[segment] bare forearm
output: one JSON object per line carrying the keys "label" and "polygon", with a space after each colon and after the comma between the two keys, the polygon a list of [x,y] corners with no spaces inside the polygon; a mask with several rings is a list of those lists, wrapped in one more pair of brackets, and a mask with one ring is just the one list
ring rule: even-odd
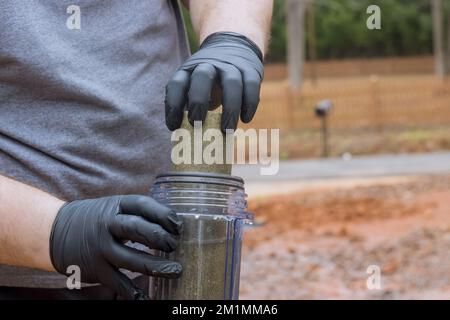
{"label": "bare forearm", "polygon": [[49,240],[52,227],[56,214],[64,202],[44,192],[24,184],[0,175],[0,264],[5,264],[43,269],[44,270],[54,271],[50,258],[49,251]]}
{"label": "bare forearm", "polygon": [[191,18],[194,28],[201,42],[209,35],[215,32],[228,31],[239,33],[244,35],[255,42],[264,53],[267,48],[269,31],[273,6],[273,0],[253,0],[249,1],[235,0],[189,0],[189,7]]}

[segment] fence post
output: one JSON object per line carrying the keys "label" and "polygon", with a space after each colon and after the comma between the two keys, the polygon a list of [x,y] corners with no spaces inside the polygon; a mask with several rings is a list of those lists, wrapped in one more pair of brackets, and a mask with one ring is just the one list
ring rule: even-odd
{"label": "fence post", "polygon": [[300,90],[294,88],[290,86],[286,86],[286,93],[288,98],[286,107],[287,107],[286,113],[287,121],[286,121],[288,129],[295,129],[296,125],[295,120],[295,109],[297,108],[298,104],[298,97],[300,94]]}
{"label": "fence post", "polygon": [[370,89],[371,105],[373,120],[373,124],[377,132],[380,133],[383,131],[383,116],[382,107],[380,99],[379,81],[379,77],[377,75],[373,75],[371,76],[370,77]]}

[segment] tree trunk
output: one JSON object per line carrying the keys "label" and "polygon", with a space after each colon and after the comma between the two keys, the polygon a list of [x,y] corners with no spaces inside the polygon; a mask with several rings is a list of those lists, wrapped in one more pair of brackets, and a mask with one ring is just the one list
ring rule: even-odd
{"label": "tree trunk", "polygon": [[305,6],[306,8],[305,0],[287,0],[286,5],[287,22],[288,26],[287,30],[288,32],[288,61],[289,81],[293,89],[298,89],[301,87],[303,80],[303,71],[305,56],[305,37],[304,33],[305,15]]}
{"label": "tree trunk", "polygon": [[434,54],[435,60],[435,72],[438,77],[443,78],[445,75],[445,59],[444,46],[443,17],[443,11],[442,0],[432,0],[432,9],[433,31]]}
{"label": "tree trunk", "polygon": [[447,25],[447,48],[446,65],[446,74],[449,75],[450,75],[450,13],[448,14]]}
{"label": "tree trunk", "polygon": [[317,81],[317,73],[316,62],[317,58],[316,41],[316,32],[315,9],[315,5],[314,0],[310,0],[308,7],[308,49],[310,68],[311,80],[313,85],[315,85]]}

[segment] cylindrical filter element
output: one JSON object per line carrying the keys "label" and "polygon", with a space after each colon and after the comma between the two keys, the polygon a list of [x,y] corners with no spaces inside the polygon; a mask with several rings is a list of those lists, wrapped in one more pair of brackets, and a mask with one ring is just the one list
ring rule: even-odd
{"label": "cylindrical filter element", "polygon": [[158,176],[151,190],[151,194],[154,199],[170,207],[178,213],[183,219],[183,229],[178,247],[174,252],[169,254],[160,252],[160,255],[181,263],[183,270],[180,279],[172,279],[152,278],[151,285],[152,295],[157,299],[192,299],[197,300],[208,299],[231,300],[238,299],[241,251],[243,230],[243,225],[252,220],[252,215],[246,211],[247,205],[243,180],[236,176],[209,173],[181,172],[173,172]]}

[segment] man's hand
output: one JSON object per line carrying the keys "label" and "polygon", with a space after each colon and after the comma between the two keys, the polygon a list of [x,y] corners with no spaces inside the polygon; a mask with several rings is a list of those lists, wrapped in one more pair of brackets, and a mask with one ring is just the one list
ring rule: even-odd
{"label": "man's hand", "polygon": [[143,244],[151,248],[169,252],[175,249],[177,245],[177,237],[181,230],[182,224],[175,212],[152,199],[144,196],[127,195],[125,196],[115,196],[96,199],[75,201],[67,203],[61,207],[54,222],[50,238],[50,254],[53,265],[58,272],[65,274],[68,266],[75,265],[80,266],[82,282],[93,283],[100,283],[109,287],[123,297],[129,299],[145,298],[145,294],[133,284],[131,280],[117,269],[121,268],[149,275],[170,278],[175,278],[180,275],[182,269],[180,264],[125,246],[122,242],[129,240]]}
{"label": "man's hand", "polygon": [[245,36],[231,32],[218,32],[207,37],[203,42],[199,50],[184,63],[171,79],[166,87],[166,124],[171,131],[180,127],[185,106],[187,103],[188,117],[191,124],[195,121],[204,121],[208,110],[214,107],[211,95],[216,80],[220,84],[222,96],[221,102],[223,107],[221,126],[222,130],[231,129],[236,129],[239,118],[245,123],[250,122],[255,114],[259,101],[261,83],[263,75],[262,53],[256,44]]}
{"label": "man's hand", "polygon": [[273,6],[273,0],[244,1],[240,0],[199,0],[191,1],[185,0],[184,3],[188,5],[193,27],[201,44],[200,49],[181,66],[166,86],[166,124],[171,131],[180,127],[183,116],[183,110],[187,105],[188,115],[190,122],[205,119],[208,108],[213,108],[218,104],[217,95],[210,92],[218,93],[220,87],[221,101],[223,108],[221,126],[222,130],[235,129],[240,116],[242,121],[246,123],[252,120],[259,102],[260,87],[263,76],[262,56],[267,47],[268,37]]}

